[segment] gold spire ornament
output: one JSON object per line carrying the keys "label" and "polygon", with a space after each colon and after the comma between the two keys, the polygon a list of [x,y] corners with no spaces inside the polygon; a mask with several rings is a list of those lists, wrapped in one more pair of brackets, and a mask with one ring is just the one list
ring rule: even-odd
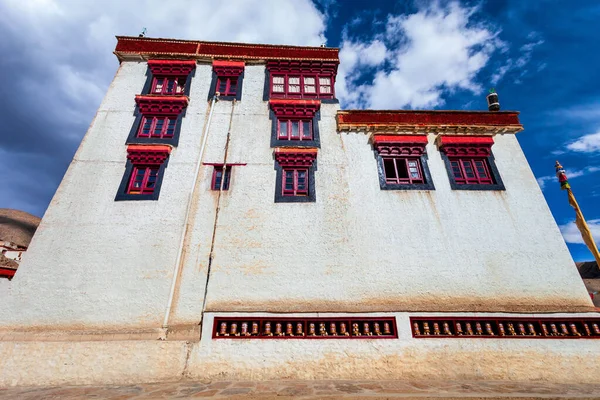
{"label": "gold spire ornament", "polygon": [[575,223],[579,230],[585,243],[599,265],[600,265],[600,254],[597,247],[590,230],[586,222],[579,206],[573,194],[564,169],[560,163],[557,160],[555,164],[556,174],[561,186],[561,190],[567,190],[569,202],[570,205],[575,209],[576,217]]}

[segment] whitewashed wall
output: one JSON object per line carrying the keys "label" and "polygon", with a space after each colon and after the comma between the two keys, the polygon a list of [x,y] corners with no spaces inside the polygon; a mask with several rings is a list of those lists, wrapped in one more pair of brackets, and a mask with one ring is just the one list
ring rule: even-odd
{"label": "whitewashed wall", "polygon": [[[340,106],[323,103],[319,122],[321,145],[316,163],[316,203],[274,203],[275,174],[268,103],[263,101],[264,65],[248,65],[245,70],[242,101],[236,104],[223,101],[216,104],[203,162],[223,162],[226,136],[231,119],[230,163],[248,163],[233,169],[230,190],[221,194],[206,307],[207,311],[346,312],[428,310],[433,311],[560,311],[591,310],[592,304],[514,135],[496,136],[493,151],[507,191],[451,191],[445,167],[430,135],[427,150],[436,191],[380,191],[376,162],[366,134],[336,132],[335,115]],[[127,136],[134,121],[135,95],[140,93],[145,81],[146,63],[123,62],[55,196],[8,291],[0,289],[0,328],[36,326],[70,329],[97,327],[159,327],[165,312],[195,166],[207,117],[211,65],[197,65],[178,147],[171,154],[158,201],[113,201],[125,168]],[[200,170],[186,241],[180,278],[177,285],[170,325],[197,324],[201,319],[218,194],[209,190],[212,167],[206,166]]]}

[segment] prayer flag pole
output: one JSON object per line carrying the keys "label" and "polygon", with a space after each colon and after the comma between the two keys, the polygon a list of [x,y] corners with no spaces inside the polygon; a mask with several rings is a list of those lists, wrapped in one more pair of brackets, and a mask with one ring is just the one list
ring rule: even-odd
{"label": "prayer flag pole", "polygon": [[586,222],[579,206],[573,194],[564,169],[560,163],[556,160],[555,166],[556,174],[561,186],[561,190],[567,190],[569,202],[570,205],[575,209],[576,217],[575,223],[579,230],[585,243],[593,255],[598,265],[600,265],[600,254],[594,240],[591,232]]}

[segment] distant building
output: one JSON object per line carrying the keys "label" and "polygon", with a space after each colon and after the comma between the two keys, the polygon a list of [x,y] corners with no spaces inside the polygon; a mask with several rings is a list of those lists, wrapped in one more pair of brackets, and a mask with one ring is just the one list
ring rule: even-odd
{"label": "distant building", "polygon": [[450,379],[528,380],[562,382],[597,381],[600,374],[600,318],[575,268],[572,258],[515,135],[523,130],[516,111],[499,111],[497,95],[489,96],[490,111],[398,110],[341,110],[334,91],[339,58],[335,48],[223,43],[119,36],[115,51],[121,64],[35,235],[18,274],[0,290],[0,383],[24,385],[175,380],[185,377],[204,379]]}
{"label": "distant building", "polygon": [[40,218],[22,211],[11,209],[0,209],[0,278],[5,278],[12,279],[16,272],[23,255],[27,249],[34,234],[41,220]]}
{"label": "distant building", "polygon": [[586,262],[577,262],[576,264],[581,277],[583,280],[587,290],[591,297],[595,306],[600,308],[600,269],[598,265],[595,261],[590,261]]}

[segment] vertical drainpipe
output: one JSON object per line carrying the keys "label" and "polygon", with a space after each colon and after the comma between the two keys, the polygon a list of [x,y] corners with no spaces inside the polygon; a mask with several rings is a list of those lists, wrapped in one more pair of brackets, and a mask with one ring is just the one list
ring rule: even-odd
{"label": "vertical drainpipe", "polygon": [[185,238],[188,231],[188,222],[193,199],[196,188],[199,173],[207,140],[213,114],[215,102],[217,101],[218,94],[215,94],[211,101],[209,117],[205,129],[199,155],[197,161],[193,180],[184,218],[184,228],[181,235],[180,242],[174,269],[171,287],[162,327],[160,330],[159,339],[162,340],[166,340],[169,318],[176,288],[176,284],[179,273],[183,251]]}

